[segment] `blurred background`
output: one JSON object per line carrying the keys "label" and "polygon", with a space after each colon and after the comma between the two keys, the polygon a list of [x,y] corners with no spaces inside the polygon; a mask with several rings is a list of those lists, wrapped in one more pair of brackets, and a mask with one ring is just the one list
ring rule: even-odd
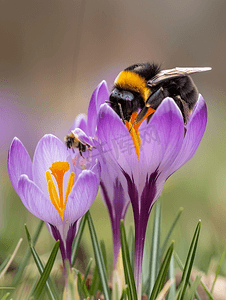
{"label": "blurred background", "polygon": [[[176,239],[176,249],[183,260],[198,220],[202,219],[202,228],[196,265],[201,270],[207,272],[211,260],[219,258],[225,247],[226,239],[226,183],[225,136],[226,127],[225,116],[226,111],[225,80],[226,58],[225,18],[226,4],[225,0],[152,1],[146,0],[142,1],[126,0],[119,1],[101,0],[64,0],[0,0],[0,163],[1,167],[0,178],[0,264],[15,247],[21,236],[24,240],[14,262],[15,267],[24,254],[27,244],[24,228],[25,221],[32,234],[39,220],[27,212],[11,185],[7,170],[7,153],[13,138],[17,136],[23,143],[32,157],[37,143],[45,133],[53,133],[62,140],[78,114],[87,112],[88,104],[93,91],[100,81],[106,80],[110,90],[117,73],[133,63],[151,61],[161,63],[163,68],[184,67],[212,67],[212,71],[198,74],[192,76],[200,92],[204,97],[208,106],[208,123],[204,137],[194,157],[167,181],[162,195],[163,223],[163,238],[180,207],[185,207],[180,222],[172,237]],[[106,240],[110,267],[112,260],[112,246],[110,224],[107,212],[98,195],[91,209],[99,238]],[[36,249],[40,255],[48,255],[55,242],[44,228]],[[90,245],[89,231],[83,239],[79,264],[86,262],[86,257],[93,254]],[[126,220],[128,225],[133,223],[131,207]]]}

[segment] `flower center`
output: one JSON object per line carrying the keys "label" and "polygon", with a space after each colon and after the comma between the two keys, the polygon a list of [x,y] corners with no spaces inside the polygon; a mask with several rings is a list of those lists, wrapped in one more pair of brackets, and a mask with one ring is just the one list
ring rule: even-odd
{"label": "flower center", "polygon": [[[48,168],[51,170],[46,172],[46,178],[48,186],[48,190],[50,198],[52,203],[59,213],[62,220],[63,222],[64,211],[66,206],[67,200],[73,186],[74,182],[75,175],[73,172],[70,174],[66,190],[65,198],[63,198],[63,182],[64,174],[69,170],[69,166],[68,162],[62,162],[58,161],[60,162],[54,162],[51,167]],[[51,175],[53,175],[56,181],[58,189],[58,193],[55,184]]]}
{"label": "flower center", "polygon": [[125,124],[127,128],[130,132],[130,134],[132,138],[135,148],[138,160],[139,160],[140,148],[141,144],[141,140],[139,130],[138,130],[143,121],[155,111],[155,110],[150,107],[149,108],[147,113],[142,120],[137,123],[133,124],[138,114],[137,112],[133,112],[133,114],[132,114],[129,122],[127,121],[125,121]]}

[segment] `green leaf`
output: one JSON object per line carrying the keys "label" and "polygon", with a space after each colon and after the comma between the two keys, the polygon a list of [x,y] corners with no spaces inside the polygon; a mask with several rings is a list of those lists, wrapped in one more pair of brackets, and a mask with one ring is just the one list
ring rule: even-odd
{"label": "green leaf", "polygon": [[107,275],[107,255],[106,248],[105,244],[103,240],[100,241],[100,246],[103,257],[104,263],[105,265],[106,273]]}
{"label": "green leaf", "polygon": [[90,292],[87,287],[86,284],[86,280],[90,270],[91,265],[92,265],[93,260],[91,257],[90,260],[86,269],[84,277],[82,279],[81,273],[77,270],[76,269],[76,273],[78,277],[77,284],[78,284],[78,288],[80,296],[80,298],[83,294],[85,297],[86,298],[90,296]]}
{"label": "green leaf", "polygon": [[0,275],[2,271],[6,266],[10,259],[10,255],[8,255],[4,261],[2,263],[0,267]]}
{"label": "green leaf", "polygon": [[160,269],[156,280],[150,297],[150,300],[155,300],[162,289],[164,285],[169,267],[171,259],[171,257],[173,253],[174,246],[174,242],[172,242],[172,243],[168,249],[162,264]]}
{"label": "green leaf", "polygon": [[9,292],[5,294],[1,299],[2,300],[6,300],[10,294]]}
{"label": "green leaf", "polygon": [[152,242],[150,258],[150,264],[149,269],[150,267],[150,272],[148,277],[149,283],[148,292],[149,298],[156,280],[159,269],[160,261],[160,256],[161,252],[160,245],[161,217],[161,203],[160,199],[156,202],[155,207],[155,212],[152,237]]}
{"label": "green leaf", "polygon": [[[28,263],[28,261],[31,255],[30,247],[28,245],[27,251],[26,249],[25,255],[24,255],[21,263],[20,264],[16,274],[15,275],[13,279],[12,285],[15,286],[18,284],[22,276],[24,270]],[[44,223],[45,222],[41,220],[38,225],[34,234],[32,242],[32,243],[34,247],[36,243],[42,228]]]}
{"label": "green leaf", "polygon": [[222,265],[224,261],[225,255],[225,251],[224,251],[219,262],[215,276],[214,281],[211,288],[211,292],[212,294],[216,281],[218,276]]}
{"label": "green leaf", "polygon": [[193,300],[195,295],[195,293],[197,289],[199,284],[200,284],[201,278],[202,276],[201,275],[197,275],[195,280],[191,285],[189,289],[185,295],[185,296],[183,300]]}
{"label": "green leaf", "polygon": [[161,248],[161,256],[163,255],[165,251],[170,237],[172,232],[173,232],[174,229],[183,211],[183,210],[182,206],[179,210],[179,211],[176,216],[168,232]]}
{"label": "green leaf", "polygon": [[67,280],[65,284],[66,285],[65,288],[67,295],[67,299],[79,299],[78,286],[76,281],[77,277],[77,273],[75,269],[73,267],[72,269],[68,260],[65,260],[65,269],[67,273]]}
{"label": "green leaf", "polygon": [[107,278],[105,266],[103,257],[100,246],[99,241],[98,241],[94,225],[90,214],[88,210],[87,214],[88,224],[91,238],[94,252],[96,263],[98,270],[103,290],[104,296],[105,296],[105,300],[110,300],[110,295]]}
{"label": "green leaf", "polygon": [[130,294],[129,298],[131,297],[132,300],[137,300],[137,294],[133,272],[131,267],[129,251],[127,242],[126,238],[126,234],[123,220],[121,220],[121,228],[120,226],[121,232],[121,241],[122,255],[124,271],[126,284],[128,285],[129,293]]}
{"label": "green leaf", "polygon": [[91,285],[89,291],[90,295],[95,296],[98,290],[100,290],[102,288],[99,275],[97,265],[96,265],[94,269],[93,274]]}
{"label": "green leaf", "polygon": [[79,226],[78,231],[74,239],[72,246],[72,255],[71,262],[72,260],[71,266],[74,266],[78,251],[80,243],[84,230],[87,219],[87,218],[86,214],[85,214],[80,222]]}
{"label": "green leaf", "polygon": [[127,300],[129,291],[128,292],[129,289],[127,285],[126,285],[124,289],[122,290],[122,294],[120,300]]}
{"label": "green leaf", "polygon": [[[214,299],[211,293],[205,284],[201,281],[201,284],[209,298],[209,300],[214,300]],[[199,299],[196,297],[198,300],[201,300]]]}
{"label": "green leaf", "polygon": [[81,299],[87,299],[85,298],[89,297],[89,293],[87,288],[86,285],[85,285],[81,274],[80,271],[77,270],[76,272],[77,274],[77,283],[79,294]]}
{"label": "green leaf", "polygon": [[90,258],[89,263],[88,264],[83,278],[82,285],[86,285],[86,280],[90,270],[93,260],[93,258]]}
{"label": "green leaf", "polygon": [[[177,253],[175,251],[174,253],[174,257],[178,265],[182,272],[184,271],[184,267]],[[197,300],[201,300],[201,299],[197,291],[196,290],[195,296]],[[189,278],[189,283],[190,287],[192,284],[192,282]],[[178,291],[179,293],[179,288]],[[213,298],[212,300],[214,300]],[[202,285],[202,282],[201,283]]]}
{"label": "green leaf", "polygon": [[32,295],[35,299],[39,299],[39,298],[41,295],[43,289],[49,276],[56,258],[56,257],[59,247],[60,242],[58,241],[57,240],[53,248],[53,249],[49,258],[42,274],[36,286]]}
{"label": "green leaf", "polygon": [[174,281],[174,283],[172,283],[171,287],[170,287],[168,296],[168,300],[175,300],[176,292],[176,286],[175,273],[174,258],[174,254],[172,254],[169,268],[169,279],[175,280]]}
{"label": "green leaf", "polygon": [[134,261],[135,245],[135,239],[133,226],[131,225],[129,229],[128,240],[128,244],[130,256],[131,267],[133,272],[134,272]]}
{"label": "green leaf", "polygon": [[[37,267],[40,274],[41,275],[42,275],[44,271],[44,267],[35,249],[31,240],[31,238],[28,230],[26,224],[25,225],[26,234],[27,236],[29,245],[31,254],[32,254]],[[57,300],[58,298],[58,294],[54,285],[51,279],[49,277],[48,280],[46,282],[46,289],[49,299],[53,300]]]}
{"label": "green leaf", "polygon": [[191,243],[186,261],[183,272],[181,281],[179,286],[180,290],[178,294],[177,300],[182,300],[184,296],[187,286],[189,283],[190,276],[192,268],[194,261],[196,251],[201,227],[201,221],[199,221],[196,228],[193,238]]}

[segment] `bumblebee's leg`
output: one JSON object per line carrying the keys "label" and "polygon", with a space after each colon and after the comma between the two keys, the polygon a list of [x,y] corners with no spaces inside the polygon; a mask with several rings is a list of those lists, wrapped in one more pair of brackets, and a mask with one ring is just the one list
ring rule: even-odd
{"label": "bumblebee's leg", "polygon": [[149,107],[156,109],[158,107],[165,97],[163,92],[163,88],[161,86],[157,91],[150,95],[150,96],[147,100],[144,107],[143,108],[139,113],[136,118],[135,121],[137,123],[143,119],[148,111]]}
{"label": "bumblebee's leg", "polygon": [[82,143],[81,144],[80,142],[78,147],[80,155],[84,158],[84,157],[82,153],[83,150]]}
{"label": "bumblebee's leg", "polygon": [[150,95],[150,96],[147,100],[145,104],[148,107],[150,107],[156,110],[157,108],[161,103],[164,100],[165,96],[163,91],[163,87],[160,87],[157,91]]}
{"label": "bumblebee's leg", "polygon": [[125,120],[122,109],[121,104],[118,102],[119,109],[121,118],[124,124],[125,124]]}

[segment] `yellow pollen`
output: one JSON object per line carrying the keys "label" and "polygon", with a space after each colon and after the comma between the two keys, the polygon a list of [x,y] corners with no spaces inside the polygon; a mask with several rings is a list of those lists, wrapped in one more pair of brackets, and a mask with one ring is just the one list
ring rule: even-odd
{"label": "yellow pollen", "polygon": [[140,148],[141,144],[141,140],[139,130],[138,130],[143,121],[155,111],[154,109],[150,108],[149,108],[147,113],[143,119],[137,123],[136,124],[135,120],[138,114],[137,112],[133,112],[132,114],[129,122],[127,121],[125,121],[125,124],[127,128],[130,132],[130,134],[132,138],[135,148],[138,160],[139,160]]}
{"label": "yellow pollen", "polygon": [[[49,169],[51,170],[46,172],[46,178],[48,186],[48,190],[50,198],[52,203],[59,213],[62,220],[63,222],[64,211],[66,206],[67,200],[73,186],[74,182],[75,175],[73,172],[70,174],[67,186],[65,195],[65,199],[63,199],[63,181],[64,175],[69,169],[69,164],[66,162],[54,162],[50,168]],[[58,189],[58,193],[55,184],[52,177],[53,175],[55,179],[57,184]]]}

